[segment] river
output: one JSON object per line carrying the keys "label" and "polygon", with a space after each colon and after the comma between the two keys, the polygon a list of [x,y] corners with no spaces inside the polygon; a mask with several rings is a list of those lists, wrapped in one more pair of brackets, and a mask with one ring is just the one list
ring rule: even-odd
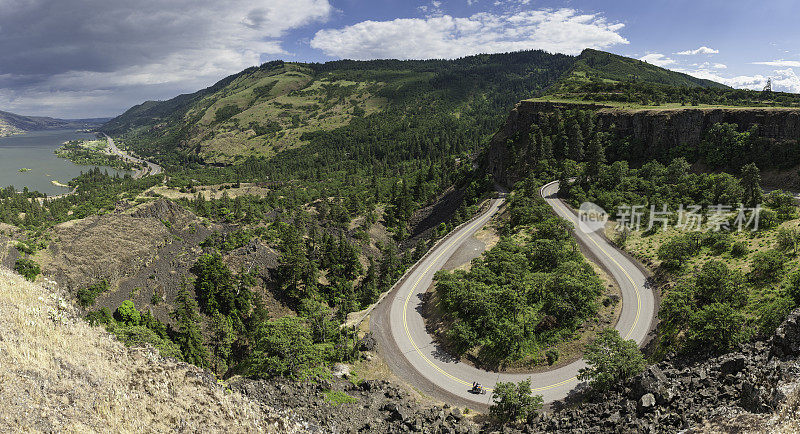
{"label": "river", "polygon": [[[53,153],[64,141],[82,139],[93,139],[95,135],[86,133],[78,133],[73,130],[52,130],[50,131],[40,131],[0,138],[0,189],[12,185],[19,190],[26,186],[31,190],[35,190],[48,195],[56,195],[68,192],[68,188],[55,186],[52,180],[64,184],[81,173],[88,170],[93,166],[79,166],[66,159],[59,158]],[[106,168],[109,174],[122,174],[127,172]],[[19,171],[23,168],[30,169],[30,171]]]}

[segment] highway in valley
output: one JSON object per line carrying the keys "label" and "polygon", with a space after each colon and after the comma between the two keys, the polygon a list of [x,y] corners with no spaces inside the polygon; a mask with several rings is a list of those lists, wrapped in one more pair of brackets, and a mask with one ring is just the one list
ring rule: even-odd
{"label": "highway in valley", "polygon": [[108,142],[110,151],[113,154],[118,156],[124,160],[136,164],[144,165],[146,169],[137,169],[134,174],[133,177],[138,179],[146,175],[158,175],[164,170],[158,165],[154,163],[134,157],[126,152],[119,149],[112,138],[108,135],[104,134]]}
{"label": "highway in valley", "polygon": [[[488,210],[472,221],[457,228],[431,250],[376,308],[371,317],[371,329],[377,338],[382,356],[393,372],[422,393],[453,404],[475,408],[485,408],[491,401],[491,388],[498,382],[517,382],[530,378],[534,394],[542,395],[546,403],[564,398],[580,384],[576,377],[586,362],[579,360],[546,372],[526,373],[500,373],[479,369],[461,361],[443,351],[428,333],[421,312],[422,296],[432,284],[434,275],[463,243],[471,237],[493,217],[504,202],[503,197],[492,200]],[[616,327],[624,338],[632,339],[641,345],[645,342],[656,314],[656,298],[644,272],[636,263],[609,243],[598,233],[586,233],[576,229],[574,233],[578,240],[618,283],[622,293],[622,312]],[[576,224],[577,216],[555,197],[558,190],[558,182],[544,185],[540,193],[559,216]],[[475,380],[490,389],[488,394],[476,395],[468,392]]]}

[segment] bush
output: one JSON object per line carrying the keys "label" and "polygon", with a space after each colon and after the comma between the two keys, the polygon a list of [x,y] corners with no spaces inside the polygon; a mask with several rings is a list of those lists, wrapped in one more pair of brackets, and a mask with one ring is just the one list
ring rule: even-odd
{"label": "bush", "polygon": [[33,254],[34,250],[31,246],[26,243],[22,242],[17,242],[15,246],[15,247],[20,253],[29,254]]}
{"label": "bush", "polygon": [[41,272],[40,266],[32,260],[25,258],[20,258],[15,261],[14,270],[16,271],[26,279],[32,282],[36,280],[36,278]]}
{"label": "bush", "polygon": [[795,227],[780,227],[776,235],[776,243],[779,250],[784,251],[790,251],[796,254],[798,247],[798,242],[800,242],[800,231]]}
{"label": "bush", "polygon": [[86,314],[85,319],[87,322],[93,326],[102,325],[114,325],[113,316],[108,308],[105,307],[97,311],[91,311]]}
{"label": "bush", "polygon": [[552,365],[556,363],[557,362],[559,358],[559,354],[558,350],[554,349],[550,349],[546,351],[546,356],[548,364],[548,365]]}
{"label": "bush", "polygon": [[751,264],[751,271],[754,278],[760,280],[770,281],[776,279],[784,267],[785,258],[780,252],[773,250],[754,253]]}
{"label": "bush", "polygon": [[743,314],[726,303],[715,302],[691,313],[686,334],[687,345],[700,351],[710,350],[717,353],[721,353],[733,349],[736,345],[744,340],[743,329],[745,319]]}
{"label": "bush", "polygon": [[794,300],[795,304],[800,305],[800,270],[796,270],[787,277],[783,283],[782,288],[785,293],[792,299]]}
{"label": "bush", "polygon": [[95,303],[96,297],[109,289],[109,285],[107,281],[104,280],[85,288],[78,290],[76,295],[78,304],[83,307],[87,307],[92,305]]}
{"label": "bush", "polygon": [[330,390],[323,393],[325,401],[330,403],[335,406],[343,404],[349,404],[358,402],[357,398],[352,397],[344,392],[335,390]]}
{"label": "bush", "polygon": [[252,354],[248,362],[250,375],[265,377],[296,375],[307,369],[321,365],[325,357],[323,346],[314,344],[312,337],[302,318],[294,317],[284,317],[262,323],[256,333]]}
{"label": "bush", "polygon": [[160,355],[164,357],[171,357],[182,361],[182,354],[179,346],[169,339],[161,337],[154,331],[142,325],[118,325],[111,328],[111,332],[122,342],[127,346],[146,344],[150,344],[159,351]]}
{"label": "bush", "polygon": [[585,354],[585,359],[588,366],[579,371],[578,380],[589,380],[590,385],[597,391],[604,391],[609,389],[613,386],[621,383],[644,370],[646,363],[636,343],[632,340],[624,340],[616,329],[605,329],[599,335],[596,340],[589,345]]}
{"label": "bush", "polygon": [[749,252],[747,243],[743,241],[740,241],[733,244],[731,248],[731,255],[735,257],[742,257],[748,254]]}
{"label": "bush", "polygon": [[120,322],[125,325],[134,326],[139,324],[141,320],[141,315],[135,307],[133,302],[129,300],[125,300],[118,308],[115,312],[115,318]]}
{"label": "bush", "polygon": [[527,379],[517,384],[510,382],[506,383],[500,382],[496,384],[492,397],[493,403],[490,407],[490,414],[498,420],[502,422],[515,422],[522,419],[526,419],[543,405],[543,399],[541,395],[533,395],[531,388],[531,380]]}
{"label": "bush", "polygon": [[662,261],[663,265],[667,268],[675,269],[680,267],[686,260],[696,252],[696,248],[694,244],[688,236],[678,236],[671,239],[659,247],[657,253],[658,259]]}

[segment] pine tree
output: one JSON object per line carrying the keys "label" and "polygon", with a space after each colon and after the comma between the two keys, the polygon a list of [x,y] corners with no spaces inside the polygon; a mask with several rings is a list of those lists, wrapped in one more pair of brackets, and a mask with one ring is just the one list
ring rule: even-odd
{"label": "pine tree", "polygon": [[543,136],[542,140],[538,143],[541,143],[541,154],[540,159],[544,160],[548,160],[553,158],[553,146],[550,137]]}
{"label": "pine tree", "polygon": [[532,130],[529,136],[529,149],[526,157],[526,161],[531,163],[539,160],[541,156],[541,149],[540,142],[538,142],[538,128],[534,125]]}
{"label": "pine tree", "polygon": [[568,139],[568,154],[569,158],[577,162],[582,161],[584,152],[583,147],[583,135],[577,121],[573,120],[570,125]]}
{"label": "pine tree", "polygon": [[589,179],[594,180],[598,178],[601,164],[605,163],[605,155],[602,143],[599,137],[594,137],[589,143],[586,156],[587,162],[586,174]]}
{"label": "pine tree", "polygon": [[191,296],[188,290],[188,285],[184,283],[179,291],[175,300],[175,309],[171,315],[176,323],[177,329],[173,341],[180,347],[184,360],[199,367],[204,368],[208,366],[209,353],[203,342],[203,338],[200,326],[200,317],[197,311],[197,303]]}

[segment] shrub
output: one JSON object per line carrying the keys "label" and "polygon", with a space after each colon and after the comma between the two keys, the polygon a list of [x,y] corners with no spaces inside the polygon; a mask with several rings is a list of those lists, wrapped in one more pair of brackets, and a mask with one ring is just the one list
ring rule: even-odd
{"label": "shrub", "polygon": [[800,231],[795,227],[781,227],[776,234],[776,243],[779,250],[784,251],[791,251],[796,254],[798,246],[798,242],[800,242]]}
{"label": "shrub", "polygon": [[109,285],[107,281],[103,280],[88,287],[78,290],[76,295],[78,304],[83,307],[87,307],[92,305],[95,303],[96,297],[109,289]]}
{"label": "shrub", "polygon": [[674,269],[680,267],[696,250],[694,243],[687,236],[678,236],[671,239],[659,247],[657,253],[658,259],[660,259],[665,267]]}
{"label": "shrub", "polygon": [[715,302],[691,313],[686,335],[688,347],[703,350],[710,350],[720,354],[733,348],[740,342],[744,340],[743,329],[745,319],[743,314],[726,303]]}
{"label": "shrub", "polygon": [[125,300],[117,309],[114,316],[117,320],[123,324],[128,325],[134,326],[139,324],[141,320],[141,316],[139,312],[135,307],[133,302],[129,300]]}
{"label": "shrub", "polygon": [[538,409],[542,407],[543,399],[541,395],[533,395],[531,388],[531,380],[527,379],[517,384],[510,382],[506,383],[500,382],[495,386],[492,398],[493,403],[490,407],[490,414],[501,422],[515,422],[521,419],[526,419]]}
{"label": "shrub", "polygon": [[796,270],[787,277],[783,283],[782,288],[785,293],[792,299],[793,299],[796,304],[800,305],[800,270]]}
{"label": "shrub", "polygon": [[711,244],[711,250],[717,255],[722,254],[730,250],[733,241],[731,235],[726,233],[718,233],[713,239],[713,244]]}
{"label": "shrub", "polygon": [[599,335],[596,340],[589,345],[585,354],[587,366],[579,371],[578,380],[589,380],[590,384],[595,390],[602,391],[610,389],[611,387],[624,381],[643,371],[647,364],[634,340],[624,340],[616,329],[605,329]]}
{"label": "shrub", "polygon": [[349,395],[344,392],[335,390],[330,390],[323,393],[325,401],[330,403],[335,406],[346,404],[357,403],[358,399],[353,397]]}
{"label": "shrub", "polygon": [[548,365],[552,365],[556,363],[557,362],[559,358],[559,354],[558,350],[554,349],[550,349],[546,351],[546,356],[548,364]]}
{"label": "shrub", "polygon": [[113,325],[113,317],[111,313],[108,308],[105,307],[96,311],[91,311],[86,314],[85,319],[88,323],[94,326],[101,325]]}
{"label": "shrub", "polygon": [[783,268],[785,260],[784,256],[780,252],[773,250],[756,252],[753,256],[751,266],[753,277],[758,280],[766,280],[768,281],[776,279]]}
{"label": "shrub", "polygon": [[40,266],[32,260],[25,258],[20,258],[15,261],[14,270],[16,271],[26,279],[30,281],[35,281],[36,278],[41,272]]}
{"label": "shrub", "polygon": [[731,255],[735,257],[742,257],[748,254],[749,250],[746,242],[740,241],[733,244],[731,248]]}
{"label": "shrub", "polygon": [[168,338],[164,338],[160,336],[154,331],[144,326],[138,325],[119,325],[111,329],[112,333],[122,342],[127,346],[145,344],[149,344],[158,350],[161,356],[166,357],[171,357],[182,361],[181,348]]}
{"label": "shrub", "polygon": [[15,244],[15,248],[20,252],[26,254],[33,254],[34,251],[32,247],[26,243],[22,242],[18,242]]}

